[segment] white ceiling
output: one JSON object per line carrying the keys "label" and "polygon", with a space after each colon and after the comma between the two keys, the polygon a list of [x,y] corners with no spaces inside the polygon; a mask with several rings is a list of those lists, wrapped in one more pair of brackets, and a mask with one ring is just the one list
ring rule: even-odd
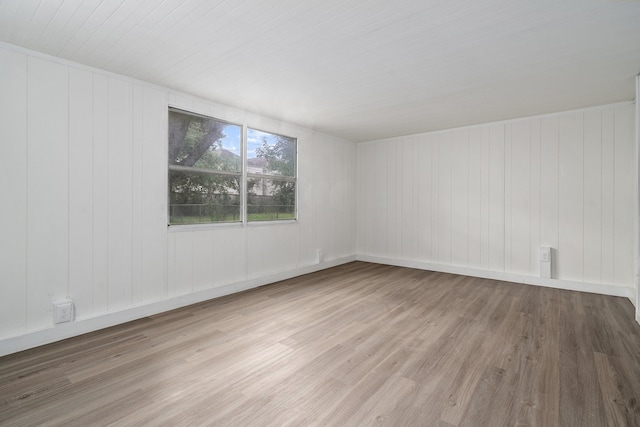
{"label": "white ceiling", "polygon": [[52,55],[147,81],[356,141],[363,141],[634,99],[634,77],[640,70],[640,1],[566,0],[147,0],[0,0],[0,40]]}

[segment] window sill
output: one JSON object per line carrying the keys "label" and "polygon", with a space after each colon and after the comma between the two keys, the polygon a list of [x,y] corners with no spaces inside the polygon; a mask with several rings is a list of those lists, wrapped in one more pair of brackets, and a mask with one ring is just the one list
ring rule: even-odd
{"label": "window sill", "polygon": [[248,227],[261,227],[283,225],[294,225],[300,223],[296,218],[291,220],[276,220],[254,221],[244,223],[240,222],[220,223],[190,224],[179,224],[167,225],[168,232],[181,232],[198,231],[211,230],[225,228],[242,228],[246,225]]}
{"label": "window sill", "polygon": [[255,221],[247,222],[247,226],[250,227],[273,226],[276,225],[285,225],[298,224],[298,220],[296,219],[292,219],[288,220],[275,220]]}
{"label": "window sill", "polygon": [[177,224],[167,225],[168,232],[174,232],[211,230],[215,229],[224,228],[243,228],[243,222],[229,222],[227,223],[214,223],[192,224]]}

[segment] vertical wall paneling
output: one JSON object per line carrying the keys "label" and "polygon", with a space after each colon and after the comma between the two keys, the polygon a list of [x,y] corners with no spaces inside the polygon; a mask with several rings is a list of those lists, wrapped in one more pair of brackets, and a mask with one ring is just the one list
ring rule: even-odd
{"label": "vertical wall paneling", "polygon": [[505,202],[505,171],[504,173],[505,141],[504,126],[498,125],[490,126],[489,159],[490,157],[489,170],[489,244],[488,266],[489,270],[500,271],[504,271],[505,231],[505,210],[504,206]]}
{"label": "vertical wall paneling", "polygon": [[[318,197],[317,201],[321,204],[322,218],[318,224],[320,228],[316,229],[318,237],[321,242],[321,246],[324,250],[327,258],[335,252],[335,244],[337,236],[339,232],[338,227],[333,227],[336,220],[335,215],[331,214],[335,211],[338,202],[334,193],[337,176],[336,171],[336,164],[332,150],[332,146],[331,142],[327,142],[320,147],[322,162],[317,165],[325,173],[333,177],[332,182],[325,182],[324,186],[317,195]],[[324,234],[321,230],[325,230]]]}
{"label": "vertical wall paneling", "polygon": [[[332,209],[332,224],[331,226],[335,233],[332,241],[333,247],[332,252],[328,255],[332,257],[338,257],[341,253],[345,238],[348,234],[350,219],[354,215],[349,210],[345,204],[344,195],[347,190],[346,178],[347,174],[344,163],[339,161],[332,162],[335,173],[335,180],[331,189]],[[286,246],[285,251],[295,248],[293,254],[294,258],[299,251],[297,247],[299,240],[294,234],[297,229],[289,227],[289,235],[295,245],[286,245],[286,242],[281,242]],[[336,143],[332,142],[331,147],[331,151],[338,152],[338,148]],[[347,151],[343,155],[348,156]]]}
{"label": "vertical wall paneling", "polygon": [[440,185],[440,155],[439,134],[431,134],[426,136],[426,140],[431,149],[431,169],[430,167],[431,175],[431,222],[431,256],[429,260],[435,262],[439,260],[439,237],[440,233],[439,229],[440,213],[439,211],[440,207],[439,189]]}
{"label": "vertical wall paneling", "polygon": [[349,247],[354,247],[352,242],[355,242],[357,233],[357,220],[355,203],[356,181],[357,174],[355,166],[357,160],[355,143],[354,145],[337,142],[338,148],[336,151],[345,151],[347,160],[339,163],[343,171],[343,177],[341,181],[341,195],[342,217],[344,219],[337,222],[342,225],[343,231],[339,245],[339,250],[338,255],[342,257],[354,254],[348,251]]}
{"label": "vertical wall paneling", "polygon": [[0,158],[0,169],[7,179],[0,179],[0,199],[3,207],[0,211],[0,276],[0,281],[3,285],[3,295],[0,301],[0,337],[23,333],[26,329],[27,277],[27,149],[27,55],[0,50],[0,116],[4,120],[0,129],[0,139],[3,143],[3,154]]}
{"label": "vertical wall paneling", "polygon": [[481,203],[480,221],[481,233],[481,243],[480,268],[487,270],[489,267],[490,241],[491,238],[490,233],[490,174],[490,129],[486,127],[479,128],[479,135],[477,141],[481,151],[479,165],[480,163]]}
{"label": "vertical wall paneling", "polygon": [[388,161],[390,167],[384,167],[379,170],[386,175],[387,179],[388,192],[386,193],[387,201],[385,208],[387,212],[386,219],[387,221],[383,229],[387,236],[387,245],[386,252],[388,257],[398,257],[400,253],[400,240],[401,236],[400,219],[401,221],[400,212],[401,206],[400,202],[402,194],[401,180],[402,150],[395,147],[390,147],[385,144],[386,153],[385,157]]}
{"label": "vertical wall paneling", "polygon": [[68,213],[69,206],[68,195],[69,162],[68,129],[68,84],[69,76],[67,67],[37,58],[30,57],[28,63],[28,105],[27,118],[28,122],[27,213],[28,228],[27,237],[27,289],[28,305],[27,320],[29,330],[51,327],[52,322],[51,300],[66,297],[68,292],[68,244],[69,240]]}
{"label": "vertical wall paneling", "polygon": [[[359,252],[370,245],[365,243],[364,239],[369,234],[365,232],[369,228],[368,224],[369,218],[367,214],[367,210],[364,205],[365,202],[371,200],[371,197],[365,197],[366,188],[364,179],[359,179],[356,183],[357,186],[355,194],[356,200],[356,209],[355,214],[358,219],[356,223],[357,230],[356,237],[356,251]],[[357,148],[357,155],[356,159],[357,163],[356,168],[356,173],[358,177],[363,178],[370,169],[370,168],[365,167],[365,158],[368,156],[369,150],[364,147],[365,144],[359,144]]]}
{"label": "vertical wall paneling", "polygon": [[373,159],[372,164],[374,173],[374,177],[371,195],[374,201],[373,208],[374,217],[372,233],[374,237],[373,250],[376,255],[387,256],[387,207],[388,181],[386,173],[386,162],[387,160],[386,145],[379,143],[373,144]]}
{"label": "vertical wall paneling", "polygon": [[468,193],[469,197],[468,214],[468,266],[475,268],[481,268],[482,260],[482,252],[483,230],[482,221],[483,205],[482,201],[483,191],[482,163],[483,159],[482,152],[482,128],[474,128],[467,133],[468,137],[468,159],[469,163],[468,178]]}
{"label": "vertical wall paneling", "polygon": [[[292,272],[316,262],[316,249],[324,249],[326,261],[339,261],[356,253],[356,157],[356,144],[292,125],[97,70],[4,47],[0,49],[0,115],[4,120],[0,130],[0,138],[8,143],[0,160],[0,198],[10,202],[10,209],[2,209],[0,217],[7,225],[0,235],[0,281],[8,286],[0,303],[0,340],[23,335],[49,337],[80,330],[93,322],[111,322],[147,310],[197,298],[189,294],[230,286],[250,286],[273,274]],[[259,128],[299,138],[299,222],[247,226],[240,225],[174,229],[167,226],[167,107],[171,104],[237,123],[252,124]],[[400,232],[400,222],[412,223],[417,215],[412,200],[415,195],[412,168],[403,176],[403,164],[414,161],[411,152],[394,157],[392,208],[388,205],[387,146],[380,144],[380,155],[368,153],[367,160],[380,166],[377,172],[361,164],[371,175],[364,188],[378,187],[379,200],[366,200],[372,206],[369,223],[379,225],[379,234],[368,241],[378,243],[381,253],[386,253],[391,240],[395,257],[418,245],[414,242],[404,246],[401,236],[392,237],[386,231],[391,227]],[[49,332],[53,327],[51,301],[69,296],[74,299],[78,324]]]}
{"label": "vertical wall paneling", "polygon": [[366,211],[363,215],[364,221],[362,224],[362,235],[357,235],[362,249],[371,252],[375,252],[376,248],[375,233],[370,232],[375,226],[377,220],[378,214],[375,209],[376,205],[376,197],[374,197],[374,190],[377,183],[377,175],[375,172],[374,166],[376,159],[376,153],[375,144],[358,144],[358,159],[363,154],[362,165],[363,173],[358,175],[358,182],[363,191],[359,196],[359,206]]}
{"label": "vertical wall paneling", "polygon": [[167,251],[168,244],[167,229],[167,187],[168,183],[167,164],[168,151],[167,144],[167,94],[154,88],[143,87],[141,103],[142,119],[142,157],[136,167],[141,168],[141,215],[143,219],[141,225],[142,284],[141,295],[143,301],[153,301],[168,297],[168,283],[167,276],[168,272]]}
{"label": "vertical wall paneling", "polygon": [[451,263],[457,265],[467,265],[469,253],[469,163],[469,154],[468,131],[462,131],[452,132],[451,152]]}
{"label": "vertical wall paneling", "polygon": [[552,248],[552,278],[557,278],[557,258],[559,226],[558,219],[559,188],[558,183],[559,170],[558,159],[559,148],[558,143],[558,125],[559,119],[555,117],[541,119],[541,127],[540,150],[541,162],[540,169],[541,173],[540,184],[541,188],[540,213],[540,246],[548,246]]}
{"label": "vertical wall paneling", "polygon": [[[238,238],[238,233],[229,233],[232,237],[225,240],[225,242],[229,242],[230,250],[227,255],[227,259],[231,267],[230,276],[233,279],[228,283],[235,283],[244,281],[248,279],[251,272],[249,270],[249,258],[248,253],[251,248],[247,245],[249,241],[247,232],[245,232],[243,238]],[[277,239],[279,236],[272,234],[271,239]],[[317,238],[314,233],[314,240],[317,241]],[[315,250],[312,255],[315,257]],[[318,247],[317,243],[314,247]]]}
{"label": "vertical wall paneling", "polygon": [[[250,279],[258,277],[258,272],[265,271],[268,275],[277,272],[277,260],[280,258],[278,252],[280,245],[275,242],[271,242],[268,244],[265,238],[268,231],[263,227],[248,228],[248,264],[247,271]],[[326,244],[330,239],[323,239],[321,246],[324,250],[328,251],[329,249]]]}
{"label": "vertical wall paneling", "polygon": [[591,110],[584,113],[584,198],[583,202],[584,220],[584,281],[598,283],[602,282],[602,274],[601,267],[603,255],[602,250],[602,202],[603,198],[602,185],[603,174],[602,161],[602,110]]}
{"label": "vertical wall paneling", "polygon": [[615,107],[614,116],[615,121],[614,136],[614,181],[615,185],[614,192],[614,283],[635,283],[635,276],[633,254],[635,254],[635,210],[629,209],[629,205],[635,206],[636,197],[634,193],[636,187],[634,170],[635,164],[635,148],[633,128],[634,121],[633,109],[626,107]]}
{"label": "vertical wall paneling", "polygon": [[506,123],[504,127],[505,142],[504,143],[504,255],[504,267],[505,271],[511,271],[512,267],[513,250],[513,231],[512,227],[513,223],[513,168],[512,147],[513,143],[512,138],[512,123]]}
{"label": "vertical wall paneling", "polygon": [[[303,206],[310,206],[313,201],[311,191],[313,179],[313,168],[302,168],[298,167],[297,190],[298,216],[299,226],[299,237],[301,248],[298,254],[298,265],[308,265],[316,262],[315,251],[315,243],[313,236],[314,231],[312,227],[315,213],[313,209],[302,209]],[[313,133],[304,138],[298,138],[297,153],[298,164],[306,165],[312,163],[312,151],[310,146],[313,144]]]}
{"label": "vertical wall paneling", "polygon": [[[232,273],[234,266],[233,259],[243,256],[234,250],[233,239],[238,237],[237,231],[228,228],[221,230],[216,230],[214,237],[210,242],[212,253],[209,262],[212,266],[212,270],[210,279],[214,287],[222,286],[228,283],[233,283],[235,279]],[[225,243],[229,244],[226,247]]]}
{"label": "vertical wall paneling", "polygon": [[640,73],[635,78],[635,100],[634,104],[635,120],[635,130],[634,141],[635,157],[636,161],[635,166],[635,181],[636,185],[635,189],[636,205],[636,222],[635,239],[636,243],[635,248],[635,269],[636,275],[635,280],[636,292],[635,296],[636,314],[636,321],[640,324]]}
{"label": "vertical wall paneling", "polygon": [[197,233],[193,233],[191,259],[188,264],[191,265],[192,274],[193,291],[204,290],[212,287],[215,274],[214,266],[218,263],[214,259],[214,246],[219,244],[216,240],[214,230],[203,230]]}
{"label": "vertical wall paneling", "polygon": [[[229,276],[231,279],[231,283],[238,282],[248,279],[252,273],[249,270],[249,263],[250,257],[246,255],[251,249],[249,246],[249,238],[243,239],[237,239],[237,233],[229,229],[228,233],[228,237],[223,241],[228,243],[231,250],[227,252],[225,259],[230,267]],[[247,232],[244,236],[248,236]]]}
{"label": "vertical wall paneling", "polygon": [[[313,208],[315,217],[314,226],[314,240],[316,243],[315,251],[321,248],[327,255],[330,250],[328,246],[332,238],[334,231],[329,228],[331,221],[330,215],[326,215],[330,199],[331,184],[328,180],[322,179],[316,182],[314,189]],[[331,159],[334,158],[329,151],[328,144],[314,144],[314,158],[311,167],[313,171],[312,173],[314,177],[327,176],[331,175],[334,179],[336,177],[331,174]],[[249,267],[249,274],[255,274],[256,271]],[[249,250],[253,246],[249,242]],[[256,254],[256,256],[262,256],[262,254]],[[251,257],[247,259],[250,261]]]}
{"label": "vertical wall paneling", "polygon": [[531,121],[518,121],[511,124],[511,180],[511,203],[510,222],[511,264],[510,271],[521,274],[531,274],[530,264],[531,252],[531,132]]}
{"label": "vertical wall paneling", "polygon": [[[323,215],[325,221],[324,225],[330,231],[329,236],[323,245],[327,257],[333,256],[336,252],[341,231],[341,225],[338,225],[339,220],[336,218],[339,211],[341,202],[338,196],[338,192],[340,176],[340,169],[339,162],[334,162],[332,154],[334,145],[330,142],[323,145],[323,149],[325,162],[323,166],[327,172],[334,177],[334,181],[326,186],[326,202],[324,205],[324,209],[333,214]],[[280,240],[278,244],[283,243]]]}
{"label": "vertical wall paneling", "polygon": [[176,270],[176,236],[180,233],[168,233],[167,244],[167,297],[170,297],[176,295],[176,283],[177,277]]}
{"label": "vertical wall paneling", "polygon": [[355,166],[358,158],[357,153],[356,144],[352,144],[341,141],[341,145],[347,148],[342,148],[349,150],[350,156],[348,163],[345,166],[348,172],[347,178],[347,190],[343,196],[345,203],[351,214],[348,236],[343,243],[342,253],[346,256],[352,256],[354,253],[348,248],[352,248],[357,254],[357,249],[355,245],[357,238],[357,226],[359,223],[358,217],[356,214],[356,206],[355,206],[358,181],[358,174]]}
{"label": "vertical wall paneling", "polygon": [[193,236],[195,232],[191,231],[172,233],[173,238],[173,255],[174,259],[173,272],[173,289],[169,296],[176,296],[190,294],[193,290],[193,283],[194,273],[193,262],[194,258],[193,247]]}
{"label": "vertical wall paneling", "polygon": [[[346,172],[343,163],[338,161],[331,161],[335,175],[335,180],[331,188],[330,194],[331,198],[332,222],[331,226],[334,231],[334,235],[332,241],[333,248],[329,256],[336,257],[341,253],[341,249],[348,227],[349,222],[347,218],[349,212],[345,205],[343,195],[346,189],[346,182],[345,184]],[[294,255],[299,252],[297,245],[299,241],[297,236],[294,236],[295,228],[289,227],[287,233],[295,244],[286,246],[285,252],[291,248],[295,247]],[[337,144],[331,143],[331,150],[337,152]]]}
{"label": "vertical wall paneling", "polygon": [[451,263],[452,237],[452,207],[453,203],[452,192],[452,135],[449,133],[440,135],[438,146],[439,157],[438,160],[440,167],[439,172],[438,205],[438,262],[446,264]]}
{"label": "vertical wall paneling", "polygon": [[375,170],[374,165],[376,161],[376,150],[374,145],[359,145],[359,147],[366,147],[366,155],[364,159],[363,167],[365,170],[364,179],[360,175],[357,181],[363,181],[363,193],[361,196],[364,200],[361,205],[366,211],[364,218],[367,229],[364,230],[364,236],[360,237],[362,247],[374,252],[377,250],[376,241],[378,233],[374,233],[370,232],[376,225],[379,215],[377,208],[377,199],[375,196],[376,185],[378,184],[378,175]]}
{"label": "vertical wall paneling", "polygon": [[[247,249],[248,253],[247,260],[247,273],[249,278],[254,278],[258,277],[258,272],[270,266],[268,257],[276,250],[273,247],[267,248],[263,238],[265,230],[260,226],[256,226],[247,230]],[[326,239],[321,243],[319,243],[318,248],[326,249],[325,245]]]}
{"label": "vertical wall paneling", "polygon": [[614,176],[614,140],[615,136],[614,113],[614,109],[607,109],[602,111],[601,116],[601,216],[601,279],[603,283],[614,283],[614,259],[615,255],[614,230],[614,214],[615,210],[614,201],[614,191],[615,187]]}
{"label": "vertical wall paneling", "polygon": [[416,195],[417,235],[418,244],[416,258],[432,261],[433,257],[431,248],[432,236],[432,208],[431,204],[433,183],[431,179],[432,170],[431,166],[432,160],[431,156],[432,144],[427,140],[423,140],[416,138],[414,145],[415,154],[414,159],[414,170],[416,174],[416,179],[414,185],[414,189]]}
{"label": "vertical wall paneling", "polygon": [[109,180],[108,199],[109,233],[108,237],[109,247],[108,259],[109,269],[108,295],[109,311],[117,311],[131,305],[132,299],[132,233],[133,229],[132,206],[133,202],[132,161],[133,148],[132,143],[132,84],[116,78],[110,78],[108,86],[109,90],[108,119],[108,135],[109,153],[108,160]]}
{"label": "vertical wall paneling", "polygon": [[416,198],[415,177],[418,172],[414,170],[415,144],[412,138],[408,138],[402,145],[402,181],[401,185],[402,191],[402,207],[400,217],[400,226],[402,231],[401,244],[401,257],[404,259],[416,259],[417,247],[419,239],[420,229],[415,210]]}
{"label": "vertical wall paneling", "polygon": [[345,172],[344,181],[344,190],[342,193],[342,201],[348,220],[345,232],[342,237],[340,256],[347,256],[354,254],[349,252],[349,248],[355,248],[355,243],[357,234],[358,218],[356,211],[356,206],[354,203],[356,200],[357,184],[356,180],[358,175],[357,173],[356,162],[358,158],[355,144],[353,145],[340,143],[340,145],[346,149],[348,153],[348,161],[341,163]]}
{"label": "vertical wall paneling", "polygon": [[69,297],[73,299],[77,316],[81,317],[93,312],[93,294],[91,285],[93,281],[93,244],[92,240],[93,226],[93,120],[93,78],[92,73],[70,67],[69,72],[69,231]]}
{"label": "vertical wall paneling", "polygon": [[584,227],[584,217],[583,206],[584,190],[583,186],[584,178],[583,117],[582,111],[561,116],[559,124],[559,235],[557,271],[559,279],[580,281],[583,279]]}
{"label": "vertical wall paneling", "polygon": [[138,305],[142,303],[143,299],[142,291],[143,287],[142,261],[143,243],[142,237],[143,227],[143,210],[142,206],[143,190],[143,170],[142,166],[143,152],[143,135],[144,131],[143,122],[143,113],[144,109],[143,100],[143,87],[137,84],[133,84],[132,89],[132,137],[131,141],[132,149],[132,206],[131,265],[132,265],[131,278],[131,301],[133,305]]}
{"label": "vertical wall paneling", "polygon": [[541,119],[534,119],[531,121],[530,154],[530,185],[529,189],[530,199],[530,221],[529,230],[530,249],[529,268],[528,270],[531,275],[538,276],[540,273],[540,261],[539,254],[541,243],[540,237],[541,229],[540,223],[541,221],[540,211],[541,207]]}
{"label": "vertical wall paneling", "polygon": [[[631,104],[619,104],[512,121],[416,135],[362,144],[357,151],[361,161],[357,179],[361,182],[382,171],[387,181],[381,179],[371,188],[360,185],[359,203],[379,218],[379,212],[387,213],[388,218],[363,221],[358,228],[359,254],[489,271],[522,277],[540,276],[540,246],[552,246],[552,279],[631,288],[635,287],[634,276],[634,180],[633,109]],[[394,217],[400,215],[401,228],[393,229]],[[398,207],[396,193],[399,187],[403,193]]]}
{"label": "vertical wall paneling", "polygon": [[[272,227],[263,227],[270,234],[264,240],[272,241],[276,250],[271,252],[272,258],[269,266],[265,267],[264,271],[268,273],[277,273],[297,267],[294,260],[297,259],[298,246],[297,233],[297,228],[289,223]],[[335,236],[327,246],[329,250],[327,258],[335,258],[337,253],[340,251],[338,241],[341,239]],[[334,215],[330,215],[333,216],[332,221],[336,223],[341,220]],[[279,238],[272,239],[275,232]],[[335,226],[339,230],[342,226]]]}
{"label": "vertical wall paneling", "polygon": [[[109,269],[108,255],[109,225],[109,165],[108,161],[109,155],[108,130],[109,126],[108,115],[108,78],[102,75],[93,74],[93,133],[92,137],[93,149],[92,175],[93,185],[93,229],[92,233],[93,277],[92,295],[93,299],[93,314],[104,313],[108,311],[108,291]],[[78,313],[79,317],[83,316],[82,312]]]}
{"label": "vertical wall paneling", "polygon": [[[345,249],[350,246],[349,242],[355,241],[355,232],[356,228],[354,200],[348,198],[355,192],[355,166],[356,162],[355,151],[355,147],[351,147],[343,150],[344,144],[336,140],[333,145],[334,152],[343,152],[346,161],[338,161],[334,163],[339,172],[336,193],[336,197],[338,201],[338,207],[335,216],[334,223],[339,233],[335,241],[335,252],[331,255],[335,258],[346,256]],[[296,243],[301,241],[297,238],[295,238]]]}

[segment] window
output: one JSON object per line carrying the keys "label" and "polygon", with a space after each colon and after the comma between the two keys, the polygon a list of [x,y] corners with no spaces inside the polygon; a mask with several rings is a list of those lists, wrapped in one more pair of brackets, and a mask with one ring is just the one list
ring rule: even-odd
{"label": "window", "polygon": [[171,108],[169,114],[169,224],[192,224],[241,221],[241,184],[242,180],[241,141],[242,126]]}
{"label": "window", "polygon": [[296,219],[296,139],[248,128],[247,138],[247,221],[286,220]]}
{"label": "window", "polygon": [[[250,221],[296,220],[296,139],[249,128],[244,139],[242,126],[170,107],[168,125],[168,146],[169,154],[168,175],[169,225],[233,222]],[[243,170],[242,152],[246,153],[246,169]]]}

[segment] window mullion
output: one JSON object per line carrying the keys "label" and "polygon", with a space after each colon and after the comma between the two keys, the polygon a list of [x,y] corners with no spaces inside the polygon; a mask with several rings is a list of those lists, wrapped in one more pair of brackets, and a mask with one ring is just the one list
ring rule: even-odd
{"label": "window mullion", "polygon": [[248,221],[247,204],[248,193],[247,189],[248,185],[247,184],[248,177],[247,170],[248,166],[248,162],[247,149],[248,151],[247,140],[248,140],[247,135],[248,128],[246,124],[242,124],[241,147],[241,151],[242,161],[241,172],[242,174],[240,190],[241,196],[241,213],[242,223],[246,225]]}

